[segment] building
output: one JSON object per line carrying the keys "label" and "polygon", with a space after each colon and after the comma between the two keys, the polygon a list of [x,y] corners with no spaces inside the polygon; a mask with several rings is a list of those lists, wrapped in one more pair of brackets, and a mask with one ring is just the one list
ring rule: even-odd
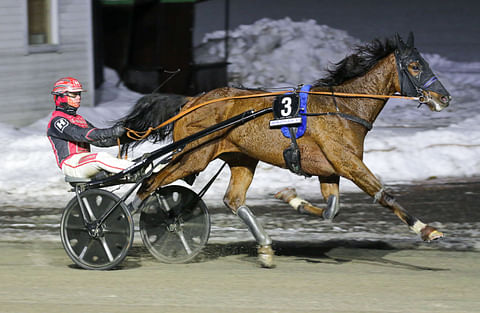
{"label": "building", "polygon": [[[212,64],[194,64],[192,43],[195,3],[203,1],[189,0],[1,0],[0,8],[0,122],[18,126],[24,126],[48,115],[52,110],[53,104],[50,92],[54,82],[60,77],[72,76],[80,80],[87,92],[82,95],[82,106],[95,106],[95,88],[100,86],[103,81],[103,66],[115,69],[127,87],[138,92],[147,93],[162,87],[159,91],[182,94],[192,94],[226,85],[226,63]],[[182,71],[166,84],[162,84],[170,75],[163,70],[178,70]]]}
{"label": "building", "polygon": [[88,91],[82,98],[82,105],[93,105],[95,96],[94,79],[94,66],[92,40],[92,6],[90,0],[1,0],[0,5],[0,122],[19,126],[26,125],[47,115],[52,109],[53,102],[50,92],[54,82],[62,76],[73,76],[79,79]]}

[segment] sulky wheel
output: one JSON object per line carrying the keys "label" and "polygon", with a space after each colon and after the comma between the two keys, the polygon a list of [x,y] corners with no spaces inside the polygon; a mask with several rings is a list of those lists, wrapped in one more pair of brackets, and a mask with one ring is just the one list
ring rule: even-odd
{"label": "sulky wheel", "polygon": [[108,216],[103,224],[97,226],[97,220],[101,215],[121,200],[114,194],[105,190],[97,189],[91,189],[81,193],[80,196],[84,205],[88,220],[91,221],[88,225],[85,224],[77,198],[75,196],[68,204],[62,216],[61,223],[61,235],[62,243],[69,257],[79,266],[85,269],[96,270],[108,270],[118,265],[126,256],[133,242],[134,232],[134,223],[130,213],[123,201],[116,207],[112,213]]}
{"label": "sulky wheel", "polygon": [[171,263],[183,263],[192,260],[202,249],[206,244],[208,240],[210,232],[210,219],[207,207],[200,197],[193,191],[185,187],[172,185],[165,187],[159,189],[142,203],[142,210],[140,218],[140,231],[141,237],[145,245],[152,255],[162,262]]}

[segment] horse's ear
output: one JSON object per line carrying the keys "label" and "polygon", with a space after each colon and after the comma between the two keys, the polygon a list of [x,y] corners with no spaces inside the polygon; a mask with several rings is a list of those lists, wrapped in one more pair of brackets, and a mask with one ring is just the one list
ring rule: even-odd
{"label": "horse's ear", "polygon": [[395,41],[397,48],[401,51],[405,50],[406,46],[402,39],[398,33],[395,33]]}
{"label": "horse's ear", "polygon": [[412,31],[410,31],[407,41],[407,46],[413,48],[414,46],[414,36]]}

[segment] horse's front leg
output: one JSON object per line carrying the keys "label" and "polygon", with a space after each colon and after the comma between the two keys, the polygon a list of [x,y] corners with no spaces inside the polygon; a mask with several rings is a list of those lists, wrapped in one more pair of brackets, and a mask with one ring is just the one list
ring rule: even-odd
{"label": "horse's front leg", "polygon": [[411,230],[420,235],[423,240],[429,241],[443,237],[442,232],[422,222],[411,214],[398,203],[396,201],[393,196],[387,193],[380,182],[371,172],[359,157],[354,154],[347,151],[341,147],[337,147],[339,148],[332,151],[341,151],[341,155],[328,155],[328,157],[340,175],[352,181],[365,192],[371,196],[383,206],[392,210]]}
{"label": "horse's front leg", "polygon": [[415,217],[411,215],[396,201],[394,197],[389,194],[382,189],[374,195],[375,199],[382,205],[391,209],[394,213],[396,215],[409,226],[409,228],[421,236],[424,241],[430,241],[438,239],[444,237],[443,233],[439,231],[435,228],[426,224],[425,224]]}
{"label": "horse's front leg", "polygon": [[274,263],[273,258],[274,252],[271,247],[272,241],[252,212],[245,204],[247,190],[251,183],[254,173],[258,161],[242,155],[242,161],[236,160],[235,161],[226,159],[224,160],[230,165],[231,176],[228,188],[224,198],[224,204],[245,223],[258,244],[257,253],[258,251],[258,259],[262,267],[269,268],[274,268]]}

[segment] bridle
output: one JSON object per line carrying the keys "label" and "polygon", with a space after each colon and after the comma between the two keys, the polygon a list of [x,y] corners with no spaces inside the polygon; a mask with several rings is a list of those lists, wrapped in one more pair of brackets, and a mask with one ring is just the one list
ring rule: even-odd
{"label": "bridle", "polygon": [[[449,94],[440,82],[437,77],[430,68],[428,64],[414,47],[409,47],[400,41],[399,46],[394,52],[401,91],[402,95],[414,97],[418,97],[419,107],[423,104],[431,103],[433,100],[429,92],[433,92],[444,95],[449,97]],[[421,69],[417,76],[412,75],[408,69],[408,66],[413,63],[419,64],[420,69]]]}

